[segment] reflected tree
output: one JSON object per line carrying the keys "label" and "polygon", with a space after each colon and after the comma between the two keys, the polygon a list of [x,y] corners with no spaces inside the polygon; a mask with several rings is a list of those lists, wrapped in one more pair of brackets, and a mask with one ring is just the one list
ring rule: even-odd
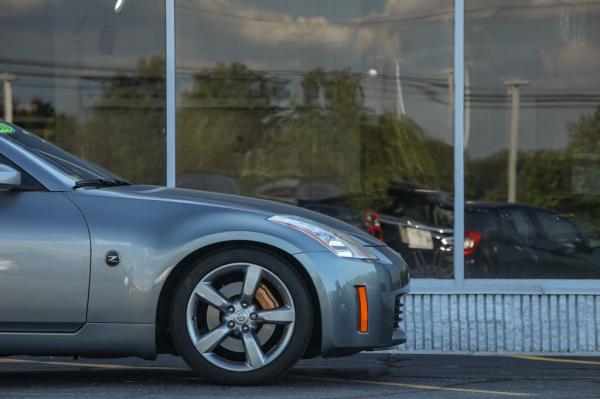
{"label": "reflected tree", "polygon": [[91,116],[71,139],[70,143],[64,146],[77,155],[108,168],[124,177],[140,183],[164,183],[165,169],[165,80],[164,57],[156,56],[149,59],[141,59],[134,72],[129,73],[121,72],[103,83],[103,97],[92,107]]}
{"label": "reflected tree", "polygon": [[[363,209],[382,197],[391,181],[415,181],[448,191],[452,190],[452,150],[449,145],[430,138],[415,122],[405,117],[399,118],[391,110],[377,115],[365,107],[360,75],[347,70],[328,71],[318,68],[303,74],[298,81],[291,73],[282,77],[252,70],[239,62],[203,70],[195,76],[192,89],[185,94],[178,112],[178,169],[184,173],[214,173],[239,178],[244,194],[261,195],[257,191],[262,183],[288,179],[300,182],[326,182],[337,186],[342,193],[355,194],[355,208]],[[301,95],[293,95],[295,86],[301,89]]]}

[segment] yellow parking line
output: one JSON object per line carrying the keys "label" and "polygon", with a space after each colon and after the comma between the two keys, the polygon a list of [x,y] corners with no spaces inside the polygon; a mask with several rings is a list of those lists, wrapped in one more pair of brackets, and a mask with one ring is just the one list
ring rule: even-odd
{"label": "yellow parking line", "polygon": [[585,365],[600,365],[600,361],[582,360],[575,359],[559,358],[555,358],[536,356],[517,355],[512,357],[514,358],[537,361],[553,362],[560,363],[580,364]]}
{"label": "yellow parking line", "polygon": [[459,388],[438,386],[429,385],[411,384],[379,381],[367,380],[353,380],[337,378],[317,377],[308,376],[288,375],[288,377],[299,379],[334,382],[377,385],[383,386],[409,388],[423,390],[446,391],[452,392],[471,393],[494,395],[523,397],[532,396],[536,396],[536,394],[523,393],[503,391],[486,390],[480,389]]}
{"label": "yellow parking line", "polygon": [[[425,390],[485,394],[492,395],[521,397],[536,396],[535,394],[477,389],[448,387],[428,385],[412,384],[379,381],[367,380],[354,380],[335,378],[305,376],[293,375],[288,375],[289,378],[321,381],[364,384]],[[9,364],[34,364],[89,368],[117,370],[151,370],[174,371],[191,371],[187,368],[169,367],[130,366],[114,364],[55,361],[40,361],[25,359],[0,358],[0,363]]]}
{"label": "yellow parking line", "polygon": [[88,368],[123,370],[151,370],[174,371],[190,371],[190,369],[173,367],[162,367],[140,366],[131,366],[112,364],[91,363],[77,362],[51,361],[39,361],[23,359],[8,359],[0,359],[0,363],[9,364],[34,364],[49,365],[75,367]]}

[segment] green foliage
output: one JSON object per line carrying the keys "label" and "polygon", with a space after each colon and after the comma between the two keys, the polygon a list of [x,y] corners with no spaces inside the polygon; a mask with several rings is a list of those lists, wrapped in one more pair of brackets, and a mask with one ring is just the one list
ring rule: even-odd
{"label": "green foliage", "polygon": [[[517,175],[518,182],[517,201],[549,209],[577,220],[582,225],[586,225],[589,230],[600,233],[597,221],[600,215],[600,108],[591,114],[583,115],[577,120],[567,125],[569,141],[564,150],[550,149],[519,152]],[[507,191],[507,162],[508,152],[505,150],[482,159],[474,160],[467,159],[466,170],[466,198],[487,201],[506,201]]]}
{"label": "green foliage", "polygon": [[295,178],[298,182],[309,181],[328,182],[338,186],[344,192],[359,197],[356,207],[363,207],[379,198],[392,181],[404,180],[417,181],[438,188],[452,190],[452,151],[450,146],[429,138],[418,125],[406,117],[400,118],[388,111],[377,117],[364,107],[364,95],[359,76],[347,70],[328,72],[319,68],[305,73],[300,84],[302,95],[299,102],[290,101],[290,81],[253,71],[242,64],[234,63],[228,66],[222,64],[197,74],[192,91],[186,93],[178,114],[178,170],[186,172],[201,172],[221,174],[241,179],[246,194],[253,194],[261,183]]}
{"label": "green foliage", "polygon": [[67,147],[77,155],[110,169],[116,173],[140,183],[164,183],[165,169],[165,102],[164,57],[157,56],[152,58],[140,60],[134,73],[121,73],[105,82],[103,98],[94,105],[91,116],[72,138],[71,143]]}

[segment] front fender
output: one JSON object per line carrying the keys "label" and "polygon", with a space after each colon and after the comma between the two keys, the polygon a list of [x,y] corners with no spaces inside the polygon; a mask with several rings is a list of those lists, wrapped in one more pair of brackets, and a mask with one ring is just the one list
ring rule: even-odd
{"label": "front fender", "polygon": [[[102,198],[79,195],[71,195],[72,200],[84,211],[89,228],[92,246],[90,282],[87,321],[101,323],[155,323],[157,306],[162,288],[172,270],[189,254],[213,244],[235,241],[244,241],[270,245],[292,255],[304,252],[323,251],[324,247],[313,239],[298,231],[267,221],[268,214],[237,209],[194,205],[171,204],[157,201],[144,202],[142,207],[133,202],[108,195]],[[118,251],[121,261],[117,267],[110,267],[104,262],[107,251]]]}

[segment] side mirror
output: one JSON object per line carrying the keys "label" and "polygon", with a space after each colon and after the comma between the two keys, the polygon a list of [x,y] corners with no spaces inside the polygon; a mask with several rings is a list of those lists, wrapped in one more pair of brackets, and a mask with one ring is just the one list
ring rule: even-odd
{"label": "side mirror", "polygon": [[0,164],[0,189],[8,189],[21,186],[22,182],[21,177],[21,173],[15,169],[7,165]]}

